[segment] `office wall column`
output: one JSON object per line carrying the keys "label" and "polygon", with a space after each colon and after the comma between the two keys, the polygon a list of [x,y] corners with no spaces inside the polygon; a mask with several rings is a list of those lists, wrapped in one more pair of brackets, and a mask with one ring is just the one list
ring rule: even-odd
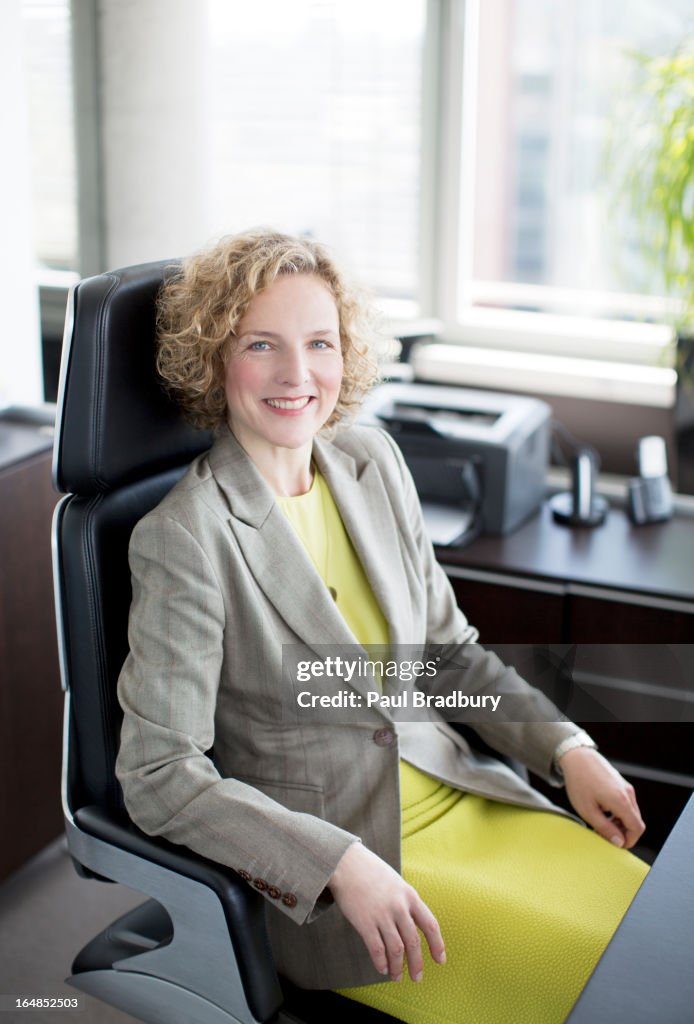
{"label": "office wall column", "polygon": [[28,110],[22,54],[21,0],[5,0],[0,7],[0,94],[3,98],[0,116],[0,133],[4,153],[0,168],[0,223],[2,227],[2,244],[0,248],[0,306],[2,313],[0,324],[0,404],[34,404],[43,400],[43,394],[37,290],[31,223],[31,165],[28,135]]}
{"label": "office wall column", "polygon": [[206,0],[98,0],[98,25],[100,58],[101,132],[105,244],[103,257],[109,267],[182,255],[201,245],[206,239],[205,186],[207,159],[206,132],[206,75],[208,16]]}

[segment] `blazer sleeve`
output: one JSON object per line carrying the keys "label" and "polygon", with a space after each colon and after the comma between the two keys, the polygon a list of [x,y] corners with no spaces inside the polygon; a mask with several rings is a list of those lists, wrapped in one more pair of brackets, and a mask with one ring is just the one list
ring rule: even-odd
{"label": "blazer sleeve", "polygon": [[[450,660],[461,667],[460,688],[472,693],[502,695],[501,708],[505,697],[515,716],[524,720],[503,721],[502,716],[492,721],[471,720],[470,725],[495,750],[519,760],[535,773],[553,785],[560,786],[564,781],[553,766],[553,754],[562,740],[581,731],[560,712],[541,692],[524,681],[513,668],[504,664],[497,656],[477,643],[478,631],[469,623],[460,609],[448,578],[437,560],[425,527],[420,503],[413,480],[399,448],[389,435],[382,431],[391,448],[397,464],[405,518],[403,528],[411,532],[427,590],[427,644],[443,645]],[[442,684],[441,679],[451,680],[451,672],[436,677],[427,688],[429,692],[437,692],[436,680],[449,691],[450,683]]]}
{"label": "blazer sleeve", "polygon": [[129,545],[133,592],[129,624],[130,651],[119,678],[118,693],[124,715],[116,770],[132,820],[148,834],[161,836],[234,869],[264,894],[268,901],[299,924],[312,920],[332,901],[324,890],[344,851],[359,838],[313,815],[292,811],[250,785],[234,779],[221,777],[207,753],[213,745],[216,700],[222,666],[223,632],[234,625],[225,621],[225,608],[215,572],[200,543],[179,521],[154,511],[136,526]]}

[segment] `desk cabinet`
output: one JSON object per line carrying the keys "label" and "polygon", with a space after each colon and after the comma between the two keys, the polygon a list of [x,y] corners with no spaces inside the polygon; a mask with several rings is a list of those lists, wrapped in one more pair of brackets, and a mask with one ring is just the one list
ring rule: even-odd
{"label": "desk cabinet", "polygon": [[[627,642],[642,644],[684,644],[694,642],[694,602],[689,603],[673,600],[669,601],[647,594],[634,603],[633,595],[612,591],[575,587],[569,591],[567,599],[567,619],[570,636],[577,642],[600,643]],[[692,543],[694,546],[694,523],[692,529]]]}
{"label": "desk cabinet", "polygon": [[508,538],[485,537],[460,551],[442,548],[437,553],[450,579],[461,608],[480,631],[480,640],[546,693],[594,736],[601,748],[636,785],[649,829],[649,844],[658,849],[694,787],[694,519],[678,518],[670,523],[636,530],[619,509],[613,509],[604,528],[572,531],[554,524],[546,509]]}
{"label": "desk cabinet", "polygon": [[496,574],[464,569],[446,563],[446,554],[440,554],[460,607],[480,632],[480,641],[486,645],[497,643],[515,643],[520,644],[565,642],[566,633],[565,620],[566,607],[563,587],[524,578],[504,578]]}
{"label": "desk cabinet", "polygon": [[0,834],[0,879],[6,876],[63,831],[59,786],[61,754],[62,698],[59,674],[52,585],[50,536],[52,512],[58,498],[51,486],[51,438],[35,427],[0,420]]}
{"label": "desk cabinet", "polygon": [[[458,565],[459,554],[454,565],[448,560],[453,556],[444,549],[439,554],[461,608],[480,631],[481,641],[485,643],[622,643],[679,644],[694,643],[694,600],[669,599],[645,592],[641,594],[576,584],[569,579],[560,583],[509,574],[503,577],[497,568],[491,573]],[[694,522],[691,543],[694,551]]]}

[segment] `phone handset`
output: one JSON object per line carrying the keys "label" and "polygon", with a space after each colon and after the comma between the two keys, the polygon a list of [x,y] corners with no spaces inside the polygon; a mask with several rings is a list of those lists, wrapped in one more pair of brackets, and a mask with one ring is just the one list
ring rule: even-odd
{"label": "phone handset", "polygon": [[637,525],[663,521],[671,518],[673,511],[672,491],[667,472],[667,457],[664,439],[658,436],[647,436],[640,439],[637,453],[639,476],[628,480],[627,509],[630,518]]}
{"label": "phone handset", "polygon": [[570,462],[572,484],[571,491],[560,493],[550,499],[550,506],[555,520],[564,525],[579,527],[596,527],[604,522],[609,508],[607,500],[595,492],[596,464],[596,456],[593,450],[584,446],[577,449]]}

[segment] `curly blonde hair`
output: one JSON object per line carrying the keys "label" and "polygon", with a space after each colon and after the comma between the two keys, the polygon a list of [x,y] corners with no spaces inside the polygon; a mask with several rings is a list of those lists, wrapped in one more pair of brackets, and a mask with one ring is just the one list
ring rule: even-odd
{"label": "curly blonde hair", "polygon": [[324,428],[332,428],[353,414],[378,376],[372,343],[378,336],[375,313],[364,295],[349,285],[324,247],[312,241],[264,229],[227,237],[182,262],[163,285],[158,297],[157,322],[157,367],[166,387],[196,426],[219,432],[227,423],[227,406],[224,383],[225,356],[235,337],[235,331],[253,297],[268,287],[281,274],[315,274],[327,285],[337,305],[343,361],[343,375],[338,402]]}

